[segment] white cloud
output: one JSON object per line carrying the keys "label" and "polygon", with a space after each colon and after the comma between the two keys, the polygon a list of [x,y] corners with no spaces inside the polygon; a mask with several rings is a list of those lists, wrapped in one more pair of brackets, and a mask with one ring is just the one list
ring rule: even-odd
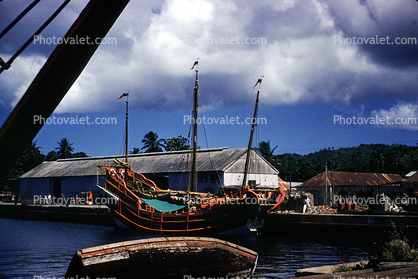
{"label": "white cloud", "polygon": [[14,107],[16,105],[27,89],[36,75],[39,71],[46,60],[46,58],[39,55],[34,55],[27,57],[21,57],[14,62],[12,67],[5,71],[0,75],[0,82],[3,88],[8,89],[7,95],[3,96],[9,101],[10,106]]}
{"label": "white cloud", "polygon": [[371,111],[371,117],[383,118],[385,119],[383,127],[391,129],[402,129],[411,130],[415,131],[418,130],[418,105],[410,103],[398,103],[392,107],[388,110],[383,109]]}

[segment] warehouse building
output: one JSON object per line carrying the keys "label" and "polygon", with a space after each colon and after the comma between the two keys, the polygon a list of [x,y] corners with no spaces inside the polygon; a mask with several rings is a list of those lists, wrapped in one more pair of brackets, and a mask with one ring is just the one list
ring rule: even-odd
{"label": "warehouse building", "polygon": [[[24,174],[20,178],[20,192],[22,200],[30,201],[36,196],[49,194],[54,197],[70,197],[79,196],[84,192],[92,192],[95,197],[101,197],[105,195],[96,185],[105,186],[104,173],[99,166],[115,166],[114,158],[124,161],[124,156],[105,156],[103,157],[94,157],[63,159],[55,161],[47,161]],[[203,149],[197,151],[198,169],[198,178],[197,191],[202,192],[210,192],[216,194],[219,187],[239,187],[242,183],[247,149],[238,149],[219,148],[215,149]],[[186,190],[189,181],[190,161],[190,151],[174,151],[170,152],[143,153],[128,156],[128,163],[132,166],[132,170],[142,173],[148,178],[152,179],[160,189]],[[255,150],[251,150],[250,170],[248,176],[248,184],[258,187],[264,187],[277,188],[279,183],[278,171]]]}

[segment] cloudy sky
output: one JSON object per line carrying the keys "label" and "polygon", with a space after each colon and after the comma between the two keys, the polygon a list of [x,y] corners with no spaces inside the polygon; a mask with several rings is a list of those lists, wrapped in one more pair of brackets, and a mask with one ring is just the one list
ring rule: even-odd
{"label": "cloudy sky", "polygon": [[[122,154],[123,144],[125,99],[115,100],[119,95],[129,90],[130,120],[129,147],[142,147],[141,141],[146,132],[153,131],[163,138],[187,136],[190,127],[186,117],[191,114],[194,72],[189,69],[199,57],[199,78],[204,116],[211,119],[206,127],[210,147],[244,148],[247,144],[250,126],[245,124],[214,124],[218,120],[239,117],[240,122],[252,116],[256,92],[253,87],[259,77],[264,76],[261,86],[259,117],[264,119],[257,134],[257,141],[270,140],[272,146],[278,146],[275,154],[290,152],[304,154],[326,148],[350,147],[372,143],[416,145],[418,140],[418,2],[414,0],[258,0],[178,0],[136,1],[132,0],[107,35],[108,44],[102,44],[96,52],[83,72],[53,114],[56,118],[66,119],[85,117],[92,119],[114,117],[118,124],[88,125],[49,124],[44,127],[35,139],[45,154],[56,147],[60,139],[66,137],[74,144],[75,151],[83,151],[92,156]],[[58,38],[63,36],[86,4],[87,0],[73,0],[41,35],[45,43],[33,42],[15,61],[10,69],[0,74],[0,123],[4,122],[56,45],[48,44],[54,36]],[[42,0],[22,21],[0,40],[0,57],[7,61],[13,54],[62,2],[54,0]],[[4,29],[32,0],[2,0],[0,4],[0,30]],[[200,147],[206,148],[202,125]]]}

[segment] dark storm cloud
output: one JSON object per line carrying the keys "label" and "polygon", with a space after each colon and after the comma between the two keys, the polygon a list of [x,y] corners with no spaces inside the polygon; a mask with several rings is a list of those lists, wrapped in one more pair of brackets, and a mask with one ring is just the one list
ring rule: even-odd
{"label": "dark storm cloud", "polygon": [[[357,38],[358,46],[362,52],[378,64],[387,65],[388,67],[405,68],[412,68],[418,66],[418,25],[416,24],[418,16],[418,2],[411,0],[401,2],[389,1],[382,1],[360,0],[356,6],[355,1],[348,1],[349,3],[344,3],[341,1],[327,1],[335,22],[336,27],[343,32],[343,39],[350,39]],[[383,43],[372,44],[373,39],[382,39]],[[370,43],[364,41],[368,39]]]}

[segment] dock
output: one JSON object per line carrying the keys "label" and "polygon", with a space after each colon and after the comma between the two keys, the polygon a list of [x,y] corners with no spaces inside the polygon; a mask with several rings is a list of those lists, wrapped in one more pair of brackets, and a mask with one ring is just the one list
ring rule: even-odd
{"label": "dock", "polygon": [[114,226],[116,225],[114,217],[110,210],[107,206],[103,205],[39,205],[20,203],[17,204],[0,202],[0,218],[7,218],[29,220],[56,221],[64,222],[85,223],[110,226]]}
{"label": "dock", "polygon": [[265,215],[265,226],[263,232],[271,234],[286,234],[299,235],[297,234],[323,236],[325,232],[326,236],[334,235],[339,236],[346,235],[371,236],[375,236],[397,228],[412,234],[418,232],[418,212],[391,214],[382,212],[355,214],[315,214],[297,213],[273,212]]}

